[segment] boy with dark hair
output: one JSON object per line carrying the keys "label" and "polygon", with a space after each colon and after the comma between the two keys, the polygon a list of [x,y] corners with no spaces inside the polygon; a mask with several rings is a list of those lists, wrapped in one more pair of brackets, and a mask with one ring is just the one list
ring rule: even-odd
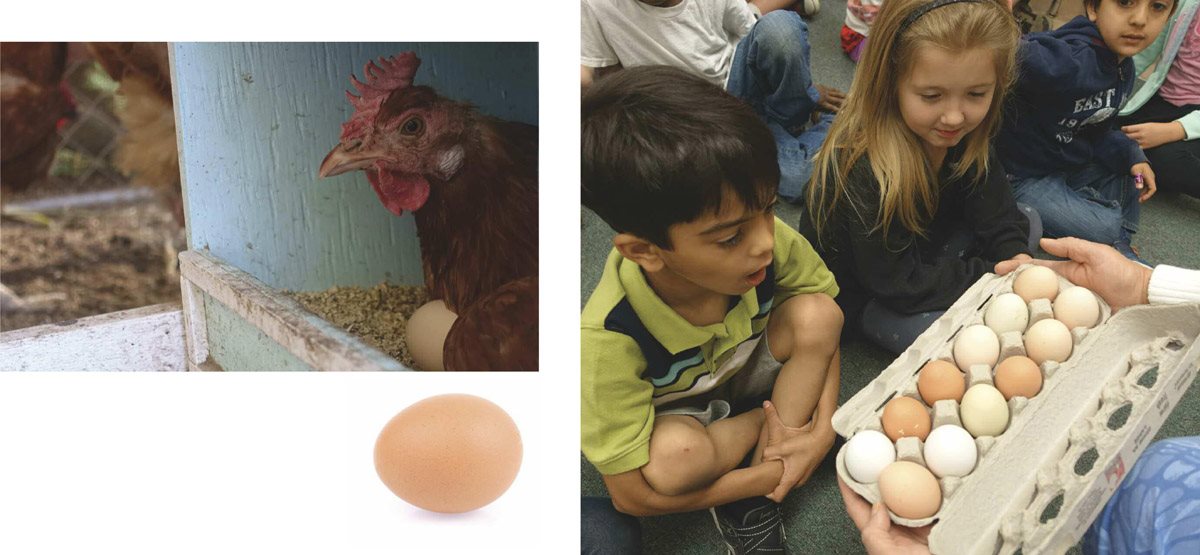
{"label": "boy with dark hair", "polygon": [[1073,236],[1113,246],[1131,259],[1138,259],[1130,243],[1138,227],[1139,203],[1148,200],[1156,189],[1154,173],[1139,145],[1115,126],[1118,110],[1131,94],[1136,78],[1132,57],[1154,42],[1174,7],[1174,0],[1084,0],[1086,16],[1078,16],[1056,30],[1024,37],[1019,52],[1019,74],[995,145],[1013,185],[1015,199],[1039,211],[1047,237]]}
{"label": "boy with dark hair", "polygon": [[778,504],[790,489],[805,481],[833,444],[831,417],[836,407],[839,378],[838,343],[843,317],[832,297],[839,291],[832,275],[804,238],[774,217],[772,208],[779,174],[772,135],[751,109],[717,86],[676,68],[649,66],[621,71],[596,83],[584,95],[582,106],[582,201],[617,231],[605,271],[582,313],[582,449],[600,472],[618,510],[638,516],[711,508],[726,542],[734,553],[781,552],[784,538]]}

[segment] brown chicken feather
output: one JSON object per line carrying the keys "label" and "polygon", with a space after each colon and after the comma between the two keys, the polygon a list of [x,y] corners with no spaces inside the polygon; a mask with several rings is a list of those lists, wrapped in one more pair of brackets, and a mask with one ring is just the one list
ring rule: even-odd
{"label": "brown chicken feather", "polygon": [[340,144],[324,159],[319,173],[322,177],[363,169],[381,201],[392,212],[414,211],[426,283],[431,299],[441,299],[459,316],[448,335],[443,349],[446,370],[537,370],[538,187],[537,183],[538,127],[483,115],[470,105],[443,98],[429,88],[410,85],[420,62],[411,52],[370,63],[364,71],[368,82],[353,81],[361,96],[349,95],[357,111],[344,125]]}

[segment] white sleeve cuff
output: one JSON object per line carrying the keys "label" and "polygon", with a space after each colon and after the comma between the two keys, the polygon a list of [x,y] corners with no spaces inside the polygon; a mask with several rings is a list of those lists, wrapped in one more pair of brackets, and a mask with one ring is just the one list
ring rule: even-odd
{"label": "white sleeve cuff", "polygon": [[1161,264],[1153,268],[1148,289],[1148,299],[1150,304],[1164,304],[1194,302],[1200,302],[1200,271],[1192,270]]}

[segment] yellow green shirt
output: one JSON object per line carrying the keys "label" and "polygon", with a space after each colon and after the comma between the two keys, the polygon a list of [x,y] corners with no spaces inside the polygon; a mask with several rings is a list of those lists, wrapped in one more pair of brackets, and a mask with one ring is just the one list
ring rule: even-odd
{"label": "yellow green shirt", "polygon": [[611,475],[639,468],[649,462],[649,441],[657,405],[704,393],[729,380],[741,367],[730,363],[741,344],[756,340],[765,330],[772,307],[797,294],[823,293],[836,297],[838,288],[833,275],[805,238],[776,217],[774,259],[763,282],[737,299],[721,323],[704,326],[692,325],[660,299],[647,282],[639,266],[621,256],[616,249],[609,253],[603,275],[582,313],[581,438],[584,455],[602,474]]}

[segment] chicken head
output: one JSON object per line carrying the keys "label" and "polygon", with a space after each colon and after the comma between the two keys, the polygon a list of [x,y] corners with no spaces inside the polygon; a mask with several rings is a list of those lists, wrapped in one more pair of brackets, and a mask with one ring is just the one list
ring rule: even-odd
{"label": "chicken head", "polygon": [[413,52],[408,52],[370,62],[364,67],[365,83],[352,76],[351,80],[359,96],[347,91],[347,95],[356,112],[343,125],[339,144],[328,153],[318,170],[321,178],[363,169],[383,205],[395,215],[420,209],[429,197],[431,180],[436,183],[451,180],[463,165],[465,133],[471,113],[458,103],[439,96],[429,87],[411,85],[420,61]]}

